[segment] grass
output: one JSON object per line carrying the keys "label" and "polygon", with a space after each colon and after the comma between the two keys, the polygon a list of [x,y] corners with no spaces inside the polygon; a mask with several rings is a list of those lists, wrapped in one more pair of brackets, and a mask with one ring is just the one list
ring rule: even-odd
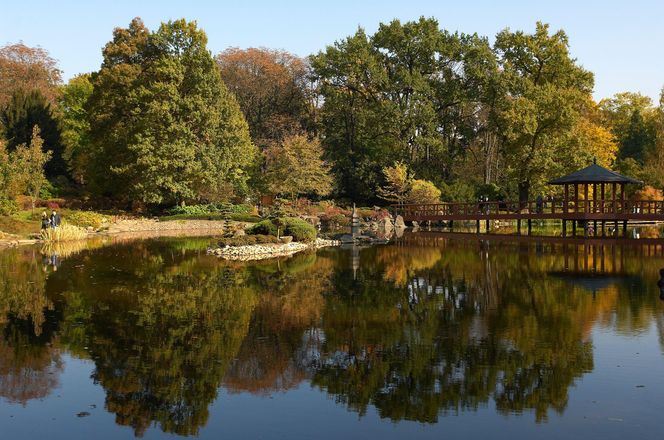
{"label": "grass", "polygon": [[16,216],[0,216],[0,231],[7,233],[24,237],[39,233],[40,229],[40,222],[26,219],[26,218]]}

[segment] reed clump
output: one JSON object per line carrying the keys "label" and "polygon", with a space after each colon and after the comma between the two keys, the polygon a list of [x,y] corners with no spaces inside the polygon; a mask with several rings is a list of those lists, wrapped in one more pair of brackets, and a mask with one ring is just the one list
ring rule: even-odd
{"label": "reed clump", "polygon": [[81,240],[86,238],[87,234],[85,230],[79,227],[69,224],[63,224],[55,228],[42,229],[40,236],[43,241],[50,242]]}

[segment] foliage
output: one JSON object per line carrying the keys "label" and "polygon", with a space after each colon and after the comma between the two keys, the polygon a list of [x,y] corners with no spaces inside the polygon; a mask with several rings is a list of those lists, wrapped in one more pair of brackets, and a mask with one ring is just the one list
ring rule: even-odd
{"label": "foliage", "polygon": [[317,232],[314,226],[304,220],[297,218],[287,218],[285,222],[284,232],[283,235],[292,236],[294,241],[301,242],[313,242],[317,236]]}
{"label": "foliage", "polygon": [[280,235],[285,236],[292,236],[294,241],[303,242],[311,242],[315,240],[317,236],[317,231],[311,224],[301,219],[292,217],[280,217],[278,220],[274,219],[267,219],[257,223],[247,230],[247,233],[251,235],[270,235],[277,236],[280,229],[282,231]]}
{"label": "foliage", "polygon": [[265,152],[266,161],[265,166],[265,179],[271,192],[278,195],[288,195],[293,201],[299,195],[315,195],[320,197],[328,195],[332,189],[332,178],[330,174],[328,165],[322,159],[323,153],[319,139],[309,139],[306,135],[298,134],[286,138],[281,142],[270,147]]}
{"label": "foliage", "polygon": [[414,179],[412,182],[412,186],[407,196],[407,203],[426,204],[441,203],[441,190],[436,187],[432,182],[426,180]]}
{"label": "foliage", "polygon": [[396,161],[393,166],[383,168],[383,177],[385,181],[385,185],[379,188],[378,191],[379,196],[385,200],[395,203],[402,203],[406,201],[413,185],[413,178],[406,164],[400,161]]}
{"label": "foliage", "polygon": [[19,145],[13,153],[15,170],[14,177],[23,190],[23,192],[31,198],[31,203],[33,210],[42,188],[46,183],[46,177],[44,173],[45,166],[51,157],[51,151],[44,151],[42,139],[40,135],[40,130],[36,124],[33,128],[29,146],[23,145]]}
{"label": "foliage", "polygon": [[637,191],[633,197],[637,200],[644,200],[659,201],[664,200],[663,190],[647,185],[645,187]]}
{"label": "foliage", "polygon": [[477,133],[473,116],[478,103],[482,100],[482,89],[495,69],[495,58],[486,39],[474,35],[454,34],[439,29],[436,19],[421,18],[417,21],[402,23],[398,20],[381,25],[374,35],[368,36],[363,29],[310,58],[324,101],[321,114],[322,129],[327,156],[330,160],[341,194],[357,201],[374,200],[376,188],[382,183],[382,169],[398,160],[404,161],[423,178],[440,181],[449,175],[451,163]]}
{"label": "foliage", "polygon": [[51,57],[47,51],[39,47],[29,47],[21,43],[0,46],[0,109],[6,106],[17,91],[28,91],[37,90],[51,104],[56,104],[58,96],[58,87],[61,82],[61,72],[57,65],[57,61]]}
{"label": "foliage", "polygon": [[12,96],[6,107],[0,111],[0,122],[4,128],[9,150],[12,151],[22,144],[31,144],[35,126],[39,128],[40,136],[43,141],[43,150],[50,153],[51,158],[46,165],[45,171],[48,179],[54,179],[58,176],[64,176],[68,174],[67,167],[63,157],[64,148],[59,125],[51,103],[49,103],[39,90],[33,90],[29,92],[18,90]]}
{"label": "foliage", "polygon": [[247,125],[235,98],[224,85],[207,47],[207,36],[194,23],[181,20],[162,23],[157,31],[150,32],[140,19],[134,19],[127,29],[116,28],[112,39],[103,50],[104,59],[101,70],[92,76],[93,91],[87,105],[89,115],[93,165],[89,169],[97,191],[123,200],[136,200],[149,205],[186,202],[227,200],[235,194],[246,191],[247,172],[255,160],[255,148],[251,142]]}
{"label": "foliage", "polygon": [[239,49],[230,47],[215,57],[222,79],[231,92],[235,95],[248,123],[252,139],[262,149],[283,142],[286,138],[302,131],[312,131],[314,122],[314,95],[307,61],[285,51],[257,48]]}
{"label": "foliage", "polygon": [[59,105],[61,111],[62,139],[65,146],[64,156],[71,174],[78,183],[86,183],[85,174],[90,161],[90,126],[85,106],[93,91],[90,74],[81,74],[70,79],[68,83],[61,88],[62,92]]}
{"label": "foliage", "polygon": [[247,233],[251,235],[270,235],[276,237],[278,232],[277,227],[270,219],[265,219],[255,224],[248,229]]}
{"label": "foliage", "polygon": [[100,229],[103,226],[109,224],[110,220],[108,216],[92,211],[69,211],[66,216],[67,223],[84,228],[90,227],[96,230]]}
{"label": "foliage", "polygon": [[253,206],[241,204],[219,203],[209,203],[211,204],[195,205],[179,205],[169,209],[167,212],[168,215],[195,215],[218,214],[224,214],[228,215],[235,214],[251,214],[254,210]]}
{"label": "foliage", "polygon": [[278,238],[274,235],[251,234],[253,235],[246,235],[227,238],[220,239],[218,243],[220,247],[229,246],[240,246],[260,244],[275,244],[280,242]]}
{"label": "foliage", "polygon": [[44,241],[50,242],[51,241],[62,241],[81,240],[86,238],[87,234],[85,230],[77,226],[65,223],[64,223],[56,228],[49,228],[41,230],[40,238]]}
{"label": "foliage", "polygon": [[518,190],[520,200],[527,200],[532,186],[539,188],[549,179],[569,169],[571,151],[564,142],[574,128],[583,110],[593,86],[593,75],[579,66],[569,53],[569,42],[563,30],[549,35],[549,26],[538,22],[534,34],[504,30],[497,35],[495,45],[502,69],[498,87],[502,89],[496,112],[496,123],[500,130],[510,179]]}
{"label": "foliage", "polygon": [[34,125],[29,145],[18,145],[13,152],[9,153],[0,139],[0,200],[1,210],[5,215],[13,213],[16,207],[15,199],[20,195],[25,194],[30,196],[32,209],[34,207],[42,187],[46,182],[44,174],[44,166],[50,157],[50,152],[43,152],[42,141],[38,127]]}

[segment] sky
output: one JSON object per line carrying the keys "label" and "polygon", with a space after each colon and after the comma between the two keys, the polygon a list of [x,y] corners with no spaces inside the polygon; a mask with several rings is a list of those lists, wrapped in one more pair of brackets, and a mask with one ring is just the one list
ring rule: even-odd
{"label": "sky", "polygon": [[545,2],[518,0],[437,1],[429,0],[337,0],[333,1],[267,0],[204,1],[138,0],[77,1],[73,0],[0,0],[0,45],[21,41],[26,45],[43,47],[58,61],[65,80],[79,73],[97,70],[101,62],[101,49],[112,37],[113,28],[127,26],[133,17],[140,16],[151,30],[157,28],[160,22],[180,18],[194,20],[207,32],[210,49],[214,55],[228,47],[264,47],[287,50],[300,56],[312,54],[355,32],[359,25],[372,34],[380,23],[397,18],[403,21],[413,20],[423,16],[437,18],[442,29],[486,36],[492,41],[497,32],[505,28],[533,32],[537,21],[548,22],[553,30],[563,29],[568,35],[572,54],[580,64],[595,73],[595,99],[601,99],[623,91],[640,92],[658,101],[664,78],[664,0],[597,1],[593,0],[550,0]]}

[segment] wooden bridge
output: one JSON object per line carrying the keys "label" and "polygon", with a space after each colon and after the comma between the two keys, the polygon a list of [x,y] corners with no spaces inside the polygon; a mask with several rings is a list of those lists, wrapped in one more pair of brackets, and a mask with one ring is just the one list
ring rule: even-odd
{"label": "wooden bridge", "polygon": [[478,234],[480,230],[480,222],[485,220],[487,233],[490,229],[490,222],[494,220],[515,220],[517,224],[517,231],[521,233],[521,221],[526,220],[529,234],[532,227],[532,220],[562,220],[563,236],[567,235],[567,223],[571,222],[575,236],[577,224],[584,225],[584,235],[588,235],[591,227],[593,236],[599,231],[598,224],[604,236],[607,223],[612,226],[616,234],[621,223],[625,236],[628,221],[639,221],[643,222],[664,221],[664,200],[627,200],[624,185],[642,183],[636,180],[626,177],[595,164],[584,169],[550,182],[550,184],[564,186],[564,195],[557,199],[539,199],[535,201],[508,202],[504,201],[481,201],[470,203],[401,204],[391,206],[397,215],[401,215],[406,222],[445,222],[452,227],[455,221],[475,221]]}

